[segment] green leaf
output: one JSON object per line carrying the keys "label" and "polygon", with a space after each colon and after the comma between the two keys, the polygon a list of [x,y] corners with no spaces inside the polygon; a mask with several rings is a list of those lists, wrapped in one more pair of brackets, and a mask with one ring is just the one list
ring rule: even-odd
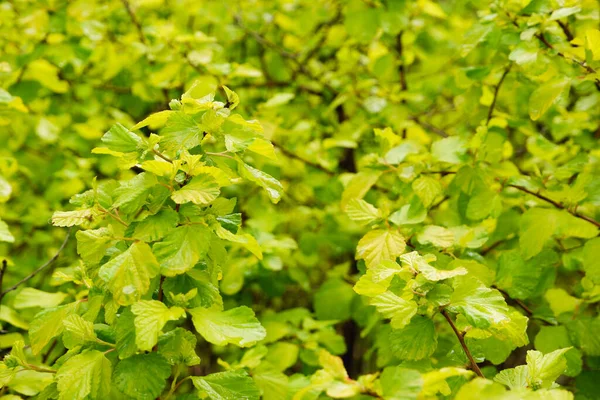
{"label": "green leaf", "polygon": [[107,249],[113,244],[114,240],[112,237],[112,229],[105,227],[93,230],[81,230],[76,233],[77,245],[77,252],[84,261],[90,265],[95,265],[99,263],[106,253]]}
{"label": "green leaf", "polygon": [[81,209],[83,210],[65,211],[58,211],[52,214],[52,225],[60,227],[68,227],[78,225],[83,225],[88,223],[92,221],[95,215],[94,211],[91,209]]}
{"label": "green leaf", "polygon": [[[430,265],[427,261],[427,259],[421,256],[415,251],[400,256],[401,262],[419,273],[428,280],[433,281],[438,281],[455,277],[458,276],[465,275],[469,272],[463,267],[458,267],[451,270],[444,270],[438,269]],[[429,259],[435,260],[435,257],[429,257]]]}
{"label": "green leaf", "polygon": [[248,234],[239,234],[241,233],[234,234],[227,230],[221,226],[218,226],[215,230],[215,232],[219,238],[235,243],[241,244],[245,248],[255,255],[259,260],[263,259],[262,249],[256,240],[252,235]]}
{"label": "green leaf", "polygon": [[529,99],[529,115],[532,120],[537,120],[556,102],[559,97],[570,85],[570,80],[566,78],[560,78],[546,83],[538,87],[531,95]]}
{"label": "green leaf", "polygon": [[132,313],[136,316],[134,322],[136,334],[136,344],[140,351],[151,351],[153,347],[157,344],[159,335],[165,324],[169,321],[175,321],[185,315],[185,310],[179,307],[175,307],[169,308],[159,301],[152,300],[140,301],[131,306]]}
{"label": "green leaf", "polygon": [[583,253],[583,267],[585,271],[587,277],[596,283],[600,283],[600,257],[598,256],[600,253],[600,238],[595,238],[586,242],[584,246]]}
{"label": "green leaf", "polygon": [[33,354],[39,354],[42,349],[54,338],[61,334],[64,329],[63,321],[77,309],[78,303],[73,303],[53,308],[47,309],[37,314],[31,323],[31,327],[29,331],[29,336],[31,343],[31,347]]}
{"label": "green leaf", "polygon": [[124,359],[133,355],[137,352],[138,349],[136,343],[136,333],[134,321],[135,316],[128,307],[118,316],[114,325],[115,327],[116,349],[119,355],[119,358]]}
{"label": "green leaf", "polygon": [[262,395],[262,400],[279,400],[287,397],[289,387],[288,376],[281,372],[271,367],[267,364],[267,366],[261,367],[253,371],[253,378]]}
{"label": "green leaf", "polygon": [[130,130],[137,130],[141,128],[146,126],[155,127],[164,125],[169,117],[173,112],[172,110],[164,110],[152,114],[143,120],[134,125]]}
{"label": "green leaf", "polygon": [[420,396],[433,396],[439,393],[445,396],[451,396],[452,390],[446,380],[449,378],[462,376],[467,377],[474,372],[461,368],[449,367],[445,367],[438,370],[429,371],[423,375],[423,389],[420,394]]}
{"label": "green leaf", "polygon": [[86,342],[95,342],[97,338],[94,329],[94,325],[92,322],[84,320],[80,315],[72,314],[67,317],[63,322],[65,330],[71,335],[71,340],[74,340],[78,344],[82,344]]}
{"label": "green leaf", "polygon": [[11,233],[8,226],[5,222],[0,219],[0,242],[3,242],[14,243],[15,239],[13,235]]}
{"label": "green leaf", "polygon": [[539,253],[542,249],[547,241],[551,238],[555,231],[558,223],[558,215],[553,209],[533,208],[523,214],[521,218],[519,241],[522,253],[525,259],[529,259]]}
{"label": "green leaf", "polygon": [[389,345],[391,350],[396,357],[402,360],[420,360],[430,356],[437,349],[437,333],[433,321],[429,318],[417,315],[411,319],[410,323],[400,330],[393,330],[389,335]]}
{"label": "green leaf", "polygon": [[236,370],[212,374],[202,377],[192,377],[193,384],[197,389],[206,393],[213,400],[237,400],[241,399],[248,400],[260,400],[260,393],[253,379],[243,370]]}
{"label": "green leaf", "polygon": [[279,181],[271,176],[239,160],[238,165],[238,173],[244,178],[256,184],[266,190],[268,197],[275,205],[280,201],[283,193],[283,187]]}
{"label": "green leaf", "polygon": [[134,152],[138,150],[142,143],[142,139],[137,135],[130,131],[121,124],[117,123],[111,127],[109,131],[105,133],[101,140],[109,150],[125,153]]}
{"label": "green leaf", "polygon": [[59,400],[73,400],[96,399],[100,400],[109,398],[111,387],[111,363],[102,352],[94,350],[88,350],[67,360],[59,369],[56,375],[56,379],[58,383]]}
{"label": "green leaf", "polygon": [[448,308],[452,312],[460,313],[466,317],[470,324],[479,328],[487,328],[493,324],[497,324],[509,319],[507,315],[508,311],[508,307],[503,297],[499,291],[488,288],[476,278],[465,276],[467,277],[456,277],[453,283],[454,291],[452,294]]}
{"label": "green leaf", "polygon": [[441,183],[437,180],[430,177],[425,176],[421,176],[415,180],[412,184],[412,188],[414,192],[420,199],[424,207],[428,207],[432,204],[435,199],[443,193],[443,189]]}
{"label": "green leaf", "polygon": [[162,356],[166,358],[169,363],[173,365],[182,364],[189,366],[200,364],[200,359],[195,352],[196,344],[196,336],[191,332],[182,328],[177,328],[159,337],[158,342],[158,351]]}
{"label": "green leaf", "polygon": [[379,312],[386,318],[391,319],[391,326],[395,329],[402,329],[408,324],[417,311],[417,303],[413,301],[408,301],[388,291],[376,296],[371,299],[369,304],[376,307],[378,312]]}
{"label": "green leaf", "polygon": [[354,199],[362,199],[379,178],[380,174],[371,172],[361,172],[354,175],[347,184],[342,195],[341,203],[340,204],[343,210],[345,210],[349,202]]}
{"label": "green leaf", "polygon": [[137,239],[148,242],[158,241],[171,232],[177,225],[179,221],[179,216],[177,212],[172,209],[167,208],[154,215],[148,217],[136,225],[132,236]]}
{"label": "green leaf", "polygon": [[203,134],[201,127],[193,117],[182,112],[173,112],[168,118],[164,128],[160,131],[162,139],[160,145],[166,149],[175,152],[184,149],[189,149],[199,145]]}
{"label": "green leaf", "polygon": [[592,59],[595,61],[600,60],[600,30],[591,28],[592,29],[587,29],[586,34],[586,46],[592,53]]}
{"label": "green leaf", "polygon": [[567,329],[565,326],[542,326],[535,338],[535,348],[543,353],[547,353],[564,348],[570,348],[570,350],[565,353],[567,367],[564,374],[568,376],[576,376],[580,374],[582,369],[582,355],[581,350],[574,348]]}
{"label": "green leaf", "polygon": [[180,204],[191,202],[200,205],[205,205],[209,204],[219,196],[220,192],[219,186],[215,178],[207,174],[201,174],[196,176],[188,183],[180,189],[172,193],[171,197],[175,203]]}
{"label": "green leaf", "polygon": [[450,247],[454,245],[455,241],[454,233],[450,230],[444,227],[432,225],[427,225],[417,236],[417,241],[422,244],[431,244],[437,247],[446,248]]}
{"label": "green leaf", "polygon": [[142,242],[136,242],[130,246],[127,250],[115,257],[101,267],[99,271],[99,276],[106,282],[107,286],[112,293],[115,301],[121,305],[129,305],[134,303],[140,299],[150,288],[150,280],[158,274],[160,267],[149,246]]}
{"label": "green leaf", "polygon": [[567,360],[564,354],[570,350],[570,348],[559,349],[545,355],[538,351],[532,350],[528,350],[526,359],[529,372],[528,383],[530,387],[537,389],[541,387],[545,388],[549,388],[559,376],[565,372],[567,365]]}
{"label": "green leaf", "polygon": [[466,155],[467,147],[465,141],[459,137],[448,137],[434,142],[431,148],[431,155],[435,161],[453,164],[460,164],[466,161]]}
{"label": "green leaf", "polygon": [[380,214],[379,210],[370,204],[365,201],[361,199],[353,199],[348,202],[345,211],[350,218],[361,225],[367,225],[375,221],[380,218]]}
{"label": "green leaf", "polygon": [[393,260],[403,253],[406,245],[403,237],[397,230],[389,230],[377,229],[369,232],[361,238],[357,246],[356,259],[364,259],[368,267],[375,266],[383,261],[389,260]]}
{"label": "green leaf", "polygon": [[173,276],[184,273],[192,269],[207,253],[212,235],[209,229],[200,225],[186,225],[176,228],[161,241],[153,245],[153,252],[157,258],[160,264],[161,274],[167,276]]}
{"label": "green leaf", "polygon": [[146,201],[150,188],[157,184],[157,179],[153,174],[144,172],[127,181],[122,182],[119,187],[114,191],[113,195],[114,197],[113,208],[119,208],[119,210],[126,214],[131,214],[139,211]]}
{"label": "green leaf", "polygon": [[124,394],[132,398],[139,400],[154,400],[161,394],[165,387],[167,378],[171,375],[171,367],[165,358],[156,353],[150,353],[135,355],[119,362],[114,371],[113,378],[115,386]]}
{"label": "green leaf", "polygon": [[14,302],[14,309],[22,309],[34,307],[39,307],[46,308],[55,307],[61,304],[68,296],[66,293],[59,292],[53,293],[45,292],[34,288],[26,287],[19,292],[15,297]]}
{"label": "green leaf", "polygon": [[265,338],[266,334],[265,330],[256,318],[253,311],[245,305],[225,311],[213,308],[196,308],[189,310],[194,325],[197,331],[209,342],[221,346],[228,344],[234,344],[241,347],[248,347]]}
{"label": "green leaf", "polygon": [[525,388],[528,384],[529,380],[529,370],[528,366],[518,366],[515,368],[502,370],[493,378],[497,382],[507,386],[511,389]]}
{"label": "green leaf", "polygon": [[382,390],[383,398],[387,400],[416,400],[423,386],[423,380],[420,373],[418,371],[394,366],[384,368],[380,380]]}
{"label": "green leaf", "polygon": [[[313,303],[316,317],[321,320],[345,320],[351,317],[351,307],[353,299],[355,298],[353,290],[349,284],[339,279],[330,279],[323,283],[315,293]],[[336,304],[336,307],[331,307],[331,304]]]}
{"label": "green leaf", "polygon": [[226,94],[227,98],[227,107],[231,110],[235,109],[239,104],[240,102],[239,96],[233,91],[228,88],[227,86],[223,86],[223,88]]}

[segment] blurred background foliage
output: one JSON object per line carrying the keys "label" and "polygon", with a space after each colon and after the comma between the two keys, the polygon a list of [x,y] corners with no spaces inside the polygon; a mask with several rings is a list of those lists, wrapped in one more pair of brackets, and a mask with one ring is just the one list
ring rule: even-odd
{"label": "blurred background foliage", "polygon": [[[251,305],[268,330],[267,344],[286,336],[297,355],[289,363],[298,371],[308,373],[320,364],[310,342],[342,357],[351,378],[398,363],[385,347],[385,325],[378,314],[352,288],[365,269],[363,260],[355,261],[356,244],[367,230],[343,213],[350,199],[363,198],[388,214],[405,206],[405,215],[396,215],[410,247],[435,253],[443,266],[455,259],[472,261],[477,276],[503,291],[509,304],[529,317],[528,341],[544,352],[575,345],[570,371],[563,384],[578,391],[578,398],[593,398],[599,363],[597,303],[600,291],[598,227],[600,196],[599,164],[600,68],[599,3],[594,0],[461,0],[451,1],[413,0],[269,0],[261,1],[135,0],[27,1],[13,0],[0,2],[0,258],[8,260],[2,288],[8,288],[56,254],[67,233],[48,224],[53,211],[69,208],[69,198],[91,187],[93,179],[126,178],[134,175],[109,156],[90,153],[114,122],[130,127],[152,113],[166,108],[196,81],[196,95],[208,94],[225,85],[239,93],[241,115],[259,120],[276,150],[277,160],[259,157],[251,161],[281,181],[285,189],[282,201],[274,206],[263,192],[244,185],[227,187],[227,196],[236,197],[246,227],[258,240],[266,257],[261,261],[244,253],[233,256],[219,285],[227,303]],[[72,239],[55,263],[28,283],[33,287],[77,297],[80,288],[59,278],[72,272],[79,262]],[[5,330],[13,335],[0,340],[0,347],[8,349],[40,308],[13,309],[16,290],[4,297],[0,315]],[[524,351],[482,343],[477,355],[487,368],[509,368],[524,362]],[[451,331],[445,327],[435,355],[437,367],[464,363]],[[203,373],[218,371],[217,356],[232,362],[240,357],[239,350],[216,349],[217,355],[203,349]],[[549,209],[566,210],[564,214],[549,216]],[[530,209],[541,210],[541,214],[522,217]],[[445,227],[433,234],[426,226]]]}

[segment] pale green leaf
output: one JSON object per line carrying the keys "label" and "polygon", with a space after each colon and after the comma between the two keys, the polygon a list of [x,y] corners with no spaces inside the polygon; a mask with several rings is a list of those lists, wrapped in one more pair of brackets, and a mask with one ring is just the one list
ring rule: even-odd
{"label": "pale green leaf", "polygon": [[104,256],[108,248],[113,244],[114,240],[112,237],[112,230],[106,227],[93,230],[81,230],[76,233],[77,245],[77,252],[85,262],[91,265],[95,265],[99,263]]}
{"label": "pale green leaf", "polygon": [[380,213],[378,209],[372,205],[361,199],[352,199],[347,203],[345,210],[346,214],[354,221],[362,225],[367,225],[375,221],[380,218]]}
{"label": "pale green leaf", "polygon": [[160,264],[161,275],[169,276],[173,276],[184,273],[192,269],[201,258],[205,256],[208,250],[212,234],[206,227],[199,225],[184,225],[176,228],[161,241],[153,245],[153,251]]}
{"label": "pale green leaf", "polygon": [[252,235],[244,233],[245,234],[240,233],[234,234],[228,230],[219,225],[215,230],[215,232],[219,238],[241,245],[261,260],[263,259],[262,249],[256,240]]}
{"label": "pale green leaf", "polygon": [[63,322],[66,333],[67,332],[71,335],[71,339],[75,341],[79,344],[82,344],[86,342],[93,342],[97,339],[93,323],[84,319],[80,316],[76,314],[72,314],[65,318]]}
{"label": "pale green leaf", "polygon": [[168,308],[164,303],[154,300],[148,300],[146,301],[139,301],[131,306],[132,313],[136,316],[134,322],[136,333],[136,344],[140,351],[151,351],[153,347],[157,344],[159,335],[167,321],[175,321],[185,315],[185,310],[179,307]]}
{"label": "pale green leaf", "polygon": [[234,370],[224,372],[211,374],[203,377],[193,377],[192,380],[194,385],[197,389],[206,393],[213,400],[259,400],[260,393],[253,379],[249,376],[245,370]]}
{"label": "pale green leaf", "polygon": [[140,299],[150,288],[150,280],[158,274],[160,267],[149,246],[142,242],[136,242],[130,246],[127,250],[115,257],[101,267],[99,271],[99,277],[105,281],[116,302],[121,305],[129,305],[134,303]]}
{"label": "pale green leaf", "polygon": [[442,226],[428,225],[417,235],[417,241],[422,244],[431,244],[437,247],[446,248],[450,247],[455,244],[455,240],[454,233],[450,230]]}
{"label": "pale green leaf", "polygon": [[200,205],[205,205],[209,204],[219,196],[220,192],[219,186],[215,178],[207,174],[201,174],[196,176],[188,183],[180,189],[172,193],[171,197],[175,203],[180,204],[191,202]]}
{"label": "pale green leaf", "polygon": [[571,349],[570,347],[553,351],[553,352],[546,354],[533,350],[529,350],[527,353],[526,360],[529,371],[528,383],[530,387],[536,389],[541,387],[545,388],[549,388],[559,376],[565,372],[567,365],[567,360],[564,354]]}
{"label": "pale green leaf", "polygon": [[466,276],[455,278],[453,282],[454,291],[451,296],[449,310],[455,312],[463,314],[474,327],[486,328],[493,324],[497,324],[510,319],[507,315],[508,311],[508,307],[501,293],[497,290],[488,288],[476,278]]}
{"label": "pale green leaf", "polygon": [[208,309],[204,308],[196,308],[189,310],[194,325],[197,331],[209,342],[221,346],[228,344],[234,344],[241,347],[248,347],[265,338],[266,334],[265,330],[256,318],[253,311],[245,305],[225,311],[222,311],[213,307]]}
{"label": "pale green leaf", "polygon": [[0,242],[3,242],[14,243],[15,239],[13,235],[11,233],[8,226],[5,222],[0,219]]}
{"label": "pale green leaf", "polygon": [[60,292],[50,293],[33,288],[27,287],[21,290],[16,296],[13,303],[15,309],[21,309],[35,307],[39,307],[46,308],[55,307],[61,304],[68,296],[66,293]]}
{"label": "pale green leaf", "polygon": [[134,152],[138,150],[142,143],[142,139],[137,135],[130,131],[121,124],[117,123],[111,127],[109,131],[105,133],[101,140],[106,147],[110,150],[125,153]]}
{"label": "pale green leaf", "polygon": [[238,165],[238,173],[244,178],[252,182],[265,189],[271,201],[275,204],[280,201],[283,193],[283,187],[279,181],[266,173],[255,168],[239,160]]}
{"label": "pale green leaf", "polygon": [[32,352],[35,354],[39,354],[42,349],[55,337],[63,333],[64,329],[63,321],[70,315],[74,313],[79,303],[75,302],[70,304],[65,305],[54,308],[47,309],[37,314],[31,323],[31,327],[29,331],[29,336],[31,343]]}
{"label": "pale green leaf", "polygon": [[395,366],[385,367],[381,375],[380,380],[382,390],[383,398],[387,400],[416,400],[423,386],[423,380],[420,373],[415,370]]}
{"label": "pale green leaf", "polygon": [[102,352],[94,350],[88,350],[67,360],[59,369],[56,375],[56,379],[58,383],[59,400],[82,400],[87,399],[100,400],[108,398],[111,390],[111,363]]}
{"label": "pale green leaf", "polygon": [[389,260],[393,260],[404,252],[406,244],[402,235],[397,230],[389,230],[377,229],[369,232],[359,240],[357,247],[356,259],[364,259],[368,267],[375,266],[383,261]]}
{"label": "pale green leaf", "polygon": [[376,307],[377,311],[382,314],[384,318],[391,319],[391,326],[395,329],[401,329],[408,324],[417,311],[417,303],[413,301],[408,301],[396,295],[389,291],[376,296],[371,299],[369,304]]}
{"label": "pale green leaf", "polygon": [[565,78],[561,78],[546,83],[538,87],[531,95],[529,99],[529,115],[532,120],[537,120],[556,102],[559,97],[570,85],[570,80]]}

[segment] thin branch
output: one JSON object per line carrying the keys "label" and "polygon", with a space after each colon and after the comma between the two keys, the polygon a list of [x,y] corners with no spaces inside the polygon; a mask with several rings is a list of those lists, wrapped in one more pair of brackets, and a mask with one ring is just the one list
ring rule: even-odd
{"label": "thin branch", "polygon": [[495,88],[493,99],[488,112],[487,118],[486,125],[488,125],[492,117],[493,113],[497,100],[500,88],[506,77],[510,71],[512,64],[509,64],[504,71],[498,83]]}
{"label": "thin branch", "polygon": [[457,328],[446,310],[442,310],[441,313],[445,318],[451,327],[458,339],[465,353],[471,364],[471,369],[480,377],[485,378],[482,372],[473,357],[465,342],[463,333],[459,332]]}
{"label": "thin branch", "polygon": [[234,17],[234,21],[236,25],[237,25],[249,35],[253,37],[255,41],[264,47],[268,47],[273,49],[278,52],[281,56],[298,62],[297,58],[297,54],[288,51],[280,47],[276,44],[267,39],[258,33],[252,30],[245,25],[242,18],[238,13]]}
{"label": "thin branch", "polygon": [[405,64],[402,58],[403,56],[403,52],[402,37],[404,32],[400,31],[396,38],[396,49],[400,58],[399,74],[400,78],[400,83],[402,91],[407,91],[408,87],[406,77],[406,71]]}
{"label": "thin branch", "polygon": [[0,303],[5,295],[10,292],[15,290],[21,285],[34,277],[39,273],[52,264],[56,261],[68,242],[70,237],[71,229],[69,229],[63,242],[58,250],[54,256],[44,264],[28,275],[16,284],[11,287],[0,293]]}
{"label": "thin branch", "polygon": [[[2,261],[2,266],[0,270],[0,293],[2,290],[2,286],[4,275],[6,271],[7,267],[7,261],[8,260],[4,259]],[[3,296],[4,295],[0,295],[0,303]]]}
{"label": "thin branch", "polygon": [[[323,32],[316,45],[311,48],[304,56],[301,61],[304,64],[314,57],[322,47],[325,42],[327,38],[327,33]],[[330,27],[335,24],[341,20],[342,14],[340,10],[338,9],[335,16],[331,19],[320,24],[315,28],[313,35],[317,35],[320,31]]]}
{"label": "thin branch", "polygon": [[444,138],[450,137],[449,136],[444,130],[433,125],[425,121],[420,120],[418,117],[412,117],[414,118],[409,118],[411,119],[424,128],[430,130],[439,136],[440,136]]}
{"label": "thin branch", "polygon": [[559,20],[556,20],[556,21],[562,30],[566,37],[569,42],[573,40],[574,38],[574,37],[569,28],[567,24]]}
{"label": "thin branch", "polygon": [[[553,45],[546,39],[543,33],[540,33],[535,35],[546,47],[550,49],[556,51],[557,55],[568,61],[572,61],[574,62],[591,74],[595,74],[596,70],[584,62],[579,60],[575,58],[569,58],[563,53],[555,49]],[[600,91],[600,79],[596,78],[595,81],[596,88]]]}
{"label": "thin branch", "polygon": [[146,40],[144,35],[143,32],[142,27],[135,14],[128,0],[121,0],[123,5],[127,11],[131,21],[135,27],[138,33],[138,35],[142,43],[146,44]]}
{"label": "thin branch", "polygon": [[282,152],[286,157],[294,159],[303,162],[303,163],[319,170],[333,177],[334,172],[319,164],[312,161],[306,159],[298,155],[278,144],[271,139],[272,144]]}
{"label": "thin branch", "polygon": [[523,309],[529,318],[533,316],[533,311],[522,301],[521,300],[512,298],[507,292],[502,289],[501,289],[494,285],[493,288],[497,290],[508,300],[513,302]]}
{"label": "thin branch", "polygon": [[170,163],[173,163],[173,161],[168,157],[162,153],[157,150],[153,149],[153,153],[164,160]]}
{"label": "thin branch", "polygon": [[505,186],[514,188],[531,195],[552,205],[558,209],[565,210],[572,215],[576,217],[584,220],[594,225],[600,229],[600,222],[597,221],[576,211],[569,209],[562,204],[547,197],[539,193],[530,190],[520,185],[509,184]]}

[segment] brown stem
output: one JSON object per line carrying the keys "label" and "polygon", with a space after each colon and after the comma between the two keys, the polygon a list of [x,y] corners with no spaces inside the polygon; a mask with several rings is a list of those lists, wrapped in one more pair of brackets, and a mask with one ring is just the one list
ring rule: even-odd
{"label": "brown stem", "polygon": [[402,37],[404,32],[400,30],[400,32],[396,37],[396,49],[400,58],[400,64],[399,68],[400,82],[402,91],[407,91],[408,89],[406,77],[406,71],[405,64],[402,58],[403,56],[403,50]]}
{"label": "brown stem", "polygon": [[39,273],[56,261],[68,242],[70,235],[71,229],[69,229],[63,242],[58,250],[54,256],[49,260],[41,266],[14,285],[4,291],[0,295],[0,303],[5,295],[10,292],[15,290],[22,284],[28,281],[34,277]]}
{"label": "brown stem", "polygon": [[[1,293],[2,289],[3,278],[7,268],[7,261],[8,260],[4,259],[2,261],[2,266],[0,270],[0,291]],[[0,295],[0,304],[3,296],[3,295]]]}
{"label": "brown stem", "polygon": [[573,40],[574,38],[574,37],[569,28],[567,24],[559,20],[556,21],[562,30],[566,37],[569,42]]}
{"label": "brown stem", "polygon": [[334,172],[329,170],[323,166],[315,162],[306,159],[300,156],[278,144],[271,139],[272,144],[282,152],[286,157],[294,159],[303,162],[303,163],[319,170],[333,177]]}
{"label": "brown stem", "polygon": [[522,186],[511,184],[506,185],[506,186],[514,188],[529,194],[539,199],[551,204],[558,209],[565,210],[575,217],[582,219],[594,225],[600,229],[600,222],[595,220],[590,217],[583,215],[578,212],[567,209],[564,205],[536,192],[534,192]]}
{"label": "brown stem", "polygon": [[42,363],[45,364],[46,364],[52,352],[55,348],[58,342],[55,338],[47,351],[42,357]]}
{"label": "brown stem", "polygon": [[143,33],[142,27],[131,7],[131,6],[128,0],[121,0],[123,5],[127,11],[128,14],[133,24],[136,28],[139,37],[142,43],[146,44],[146,40]]}
{"label": "brown stem", "polygon": [[482,372],[473,357],[465,342],[463,333],[459,332],[457,328],[446,310],[442,310],[441,313],[445,318],[451,327],[458,339],[465,353],[471,364],[471,369],[480,377],[485,378]]}
{"label": "brown stem", "polygon": [[157,150],[153,149],[153,153],[164,160],[170,163],[173,163],[173,161],[168,157],[162,153]]}
{"label": "brown stem", "polygon": [[[568,58],[565,54],[561,52],[556,50],[552,44],[548,42],[543,33],[540,33],[535,35],[546,47],[552,50],[556,51],[557,55],[561,57],[566,60],[569,60],[574,62],[591,74],[595,74],[596,70],[584,62],[579,60],[575,58]],[[595,83],[596,89],[600,91],[600,79],[595,79]]]}
{"label": "brown stem", "polygon": [[506,77],[510,71],[512,64],[509,64],[504,71],[504,72],[495,88],[493,99],[493,100],[490,106],[487,117],[486,125],[488,125],[492,117],[493,113],[497,100],[498,95],[500,88]]}

